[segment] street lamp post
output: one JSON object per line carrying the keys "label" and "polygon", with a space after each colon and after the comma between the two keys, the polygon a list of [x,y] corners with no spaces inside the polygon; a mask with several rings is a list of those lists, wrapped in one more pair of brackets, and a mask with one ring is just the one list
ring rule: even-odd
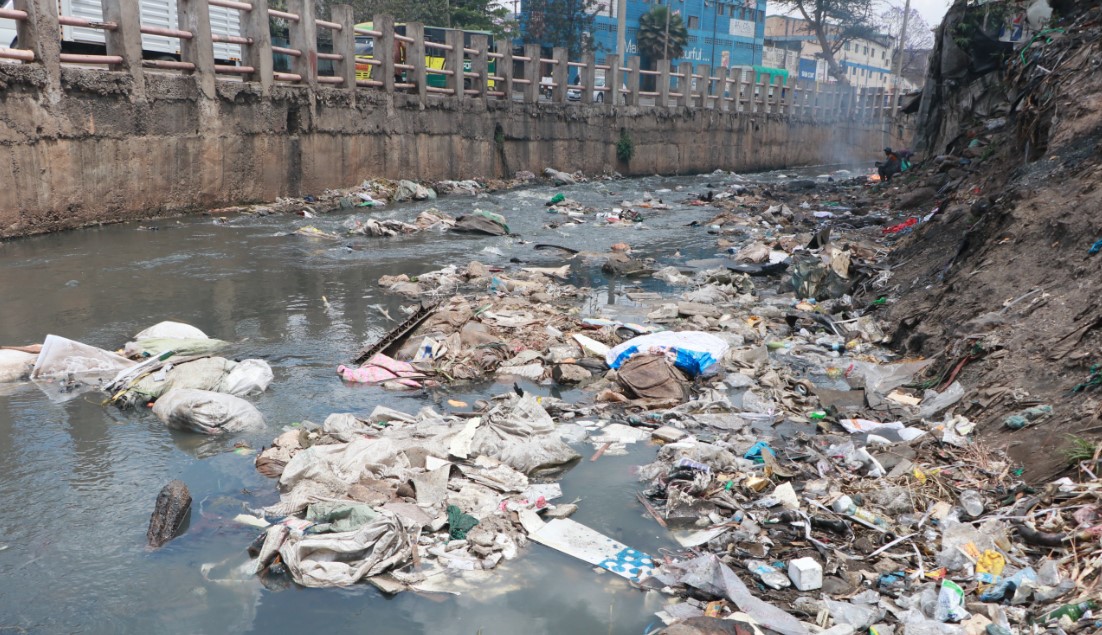
{"label": "street lamp post", "polygon": [[713,0],[713,34],[712,43],[709,61],[711,67],[715,68],[716,64],[714,59],[718,25],[718,0]]}

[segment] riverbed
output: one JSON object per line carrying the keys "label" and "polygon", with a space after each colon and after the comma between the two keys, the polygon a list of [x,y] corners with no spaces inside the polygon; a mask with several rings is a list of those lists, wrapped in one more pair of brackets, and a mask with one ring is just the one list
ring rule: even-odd
{"label": "riverbed", "polygon": [[[501,267],[565,265],[561,252],[533,250],[538,242],[600,252],[621,241],[663,266],[713,254],[715,237],[689,223],[710,219],[715,208],[685,205],[694,195],[741,179],[728,174],[590,182],[561,189],[544,185],[471,197],[455,196],[374,210],[336,211],[311,219],[290,215],[207,215],[115,225],[17,240],[0,245],[0,339],[5,345],[35,343],[52,333],[114,351],[143,328],[166,319],[186,322],[233,344],[226,357],[265,359],[276,373],[271,389],[253,400],[268,421],[268,429],[221,441],[168,430],[149,411],[123,411],[101,405],[104,395],[91,392],[58,404],[32,384],[0,385],[0,607],[0,632],[167,633],[304,632],[322,629],[331,633],[643,633],[655,626],[661,597],[632,588],[622,579],[534,543],[498,569],[494,584],[455,596],[383,595],[368,584],[346,589],[269,588],[237,571],[257,530],[234,522],[233,517],[276,501],[275,482],[257,473],[250,453],[233,449],[237,440],[259,450],[291,423],[323,420],[330,412],[367,412],[380,403],[412,413],[427,405],[447,410],[446,398],[475,399],[511,389],[512,382],[461,386],[451,392],[398,394],[340,382],[334,369],[398,323],[409,300],[385,294],[376,284],[380,276],[421,273],[474,260]],[[575,520],[655,556],[677,544],[638,506],[633,468],[654,458],[653,445],[591,462],[589,446],[578,448],[587,457],[562,478],[563,501],[580,500]],[[505,215],[514,236],[486,237],[430,232],[399,238],[349,237],[334,241],[291,235],[303,225],[337,233],[352,216],[409,220],[431,206],[455,216],[477,208]],[[643,223],[562,225],[568,218],[547,213],[544,203],[556,192],[605,211],[649,192],[673,207],[668,211],[647,211]],[[159,489],[173,478],[186,482],[195,501],[186,533],[156,552],[145,548],[145,531]],[[569,283],[593,289],[582,315],[595,315],[604,304],[628,302],[597,268],[575,264]],[[527,385],[534,392],[550,395],[551,387]]]}

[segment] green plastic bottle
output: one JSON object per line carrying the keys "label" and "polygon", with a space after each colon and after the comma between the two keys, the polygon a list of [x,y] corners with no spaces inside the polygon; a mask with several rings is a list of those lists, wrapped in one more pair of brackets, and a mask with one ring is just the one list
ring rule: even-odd
{"label": "green plastic bottle", "polygon": [[1086,612],[1097,610],[1102,607],[1096,600],[1089,600],[1084,602],[1073,604],[1067,604],[1040,617],[1036,623],[1045,624],[1059,620],[1066,615],[1074,622],[1078,621]]}

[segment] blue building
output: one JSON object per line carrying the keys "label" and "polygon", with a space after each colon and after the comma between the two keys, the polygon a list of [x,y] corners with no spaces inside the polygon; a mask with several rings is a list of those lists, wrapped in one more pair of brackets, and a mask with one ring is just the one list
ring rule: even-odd
{"label": "blue building", "polygon": [[[717,67],[750,66],[761,65],[765,28],[766,0],[747,0],[740,2],[720,0],[626,0],[626,53],[628,57],[638,55],[637,37],[640,17],[655,6],[668,3],[672,11],[680,14],[689,34],[689,40],[682,57],[670,61],[675,65],[681,62],[689,62]],[[602,62],[606,54],[616,54],[617,34],[616,0],[602,0],[603,5],[597,12],[592,36],[598,62]],[[525,14],[544,4],[546,0],[523,0],[520,11],[522,24],[528,23]]]}

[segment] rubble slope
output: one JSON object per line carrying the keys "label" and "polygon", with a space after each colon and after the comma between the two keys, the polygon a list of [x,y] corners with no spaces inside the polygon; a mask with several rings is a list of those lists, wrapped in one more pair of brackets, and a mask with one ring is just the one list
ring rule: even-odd
{"label": "rubble slope", "polygon": [[[939,385],[954,374],[969,390],[961,412],[979,422],[981,439],[1003,448],[1026,467],[1026,479],[1040,483],[1075,465],[1075,449],[1098,447],[1102,426],[1096,364],[1102,363],[1102,282],[1097,255],[1090,250],[1102,236],[1102,73],[1102,9],[1096,3],[1078,2],[1058,6],[1049,30],[1024,47],[998,52],[992,73],[966,65],[953,74],[951,61],[968,42],[960,35],[977,10],[957,1],[943,25],[925,91],[918,147],[924,147],[925,162],[884,195],[940,211],[899,242],[893,253],[893,302],[885,315],[894,327],[893,344],[902,353],[937,357],[928,381]],[[1003,425],[1008,415],[1037,404],[1052,405],[1053,415],[1018,431]]]}

